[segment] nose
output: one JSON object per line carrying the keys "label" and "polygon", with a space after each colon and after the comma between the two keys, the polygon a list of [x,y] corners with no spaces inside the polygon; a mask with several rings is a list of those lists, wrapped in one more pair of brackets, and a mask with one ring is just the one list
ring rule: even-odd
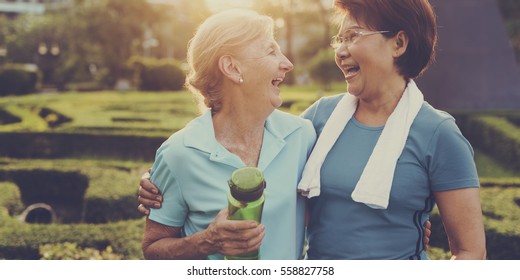
{"label": "nose", "polygon": [[283,54],[283,59],[280,65],[280,66],[284,71],[288,72],[292,70],[293,70],[294,66],[288,58],[284,55]]}
{"label": "nose", "polygon": [[341,44],[340,46],[335,49],[335,53],[336,59],[342,60],[345,59],[350,56],[350,53],[346,44]]}

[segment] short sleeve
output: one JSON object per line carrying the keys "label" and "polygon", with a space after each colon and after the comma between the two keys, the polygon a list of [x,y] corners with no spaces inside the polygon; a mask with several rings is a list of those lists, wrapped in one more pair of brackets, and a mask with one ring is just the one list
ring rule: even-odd
{"label": "short sleeve", "polygon": [[305,119],[309,120],[312,122],[316,113],[319,100],[318,100],[310,106],[303,112],[299,116]]}
{"label": "short sleeve", "polygon": [[149,219],[165,225],[179,227],[183,226],[187,217],[188,209],[187,205],[182,194],[181,185],[168,164],[167,161],[172,159],[165,156],[166,150],[158,151],[151,173],[151,182],[158,187],[163,197],[162,207],[158,209],[151,209]]}
{"label": "short sleeve", "polygon": [[438,127],[430,142],[427,153],[430,158],[429,174],[430,184],[433,191],[443,191],[471,187],[478,187],[480,185],[474,159],[474,153],[470,144],[460,131],[454,120],[450,118],[443,121]]}

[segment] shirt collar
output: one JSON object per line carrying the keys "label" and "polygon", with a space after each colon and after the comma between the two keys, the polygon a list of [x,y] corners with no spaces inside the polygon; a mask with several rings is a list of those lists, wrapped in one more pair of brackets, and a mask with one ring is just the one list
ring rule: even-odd
{"label": "shirt collar", "polygon": [[[191,121],[186,127],[186,135],[184,138],[184,146],[208,153],[211,160],[224,162],[237,168],[243,166],[243,162],[235,155],[229,152],[218,143],[215,137],[211,111],[208,110],[201,116]],[[276,109],[267,119],[265,124],[264,137],[262,145],[262,149],[258,166],[262,171],[271,162],[286,144],[285,138],[302,126],[302,122],[298,121],[291,117],[288,117],[289,113],[282,112]]]}

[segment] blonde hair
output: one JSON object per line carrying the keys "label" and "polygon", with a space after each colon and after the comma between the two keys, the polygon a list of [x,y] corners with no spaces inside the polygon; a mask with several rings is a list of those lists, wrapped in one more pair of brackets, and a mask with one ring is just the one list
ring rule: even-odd
{"label": "blonde hair", "polygon": [[223,77],[218,66],[218,62],[220,57],[227,54],[232,54],[243,48],[252,41],[262,36],[273,37],[273,21],[271,17],[259,14],[255,11],[242,9],[234,9],[218,13],[207,18],[198,28],[194,36],[188,44],[187,61],[189,67],[185,85],[192,93],[198,97],[201,110],[208,108],[215,112],[219,111],[221,107],[221,86]]}

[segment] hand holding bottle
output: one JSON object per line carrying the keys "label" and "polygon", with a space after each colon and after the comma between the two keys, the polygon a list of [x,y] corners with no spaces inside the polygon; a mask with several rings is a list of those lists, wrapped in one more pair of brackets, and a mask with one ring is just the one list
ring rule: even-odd
{"label": "hand holding bottle", "polygon": [[265,234],[264,226],[254,221],[249,220],[241,221],[228,219],[228,207],[220,211],[205,231],[206,236],[205,241],[211,244],[214,250],[219,253],[226,256],[233,256],[251,252],[259,249],[262,240]]}

